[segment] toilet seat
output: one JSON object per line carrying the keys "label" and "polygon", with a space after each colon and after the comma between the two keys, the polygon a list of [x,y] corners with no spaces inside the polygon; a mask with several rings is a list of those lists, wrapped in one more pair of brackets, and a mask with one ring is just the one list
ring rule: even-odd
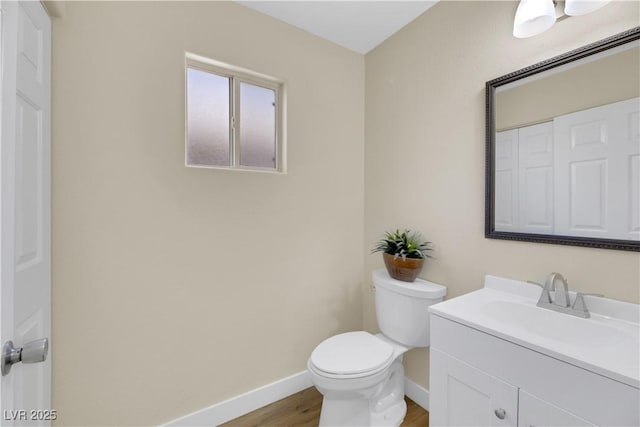
{"label": "toilet seat", "polygon": [[394,348],[384,341],[365,331],[355,331],[341,334],[328,338],[317,346],[310,358],[310,364],[319,375],[331,378],[358,378],[373,375],[387,368],[394,360]]}

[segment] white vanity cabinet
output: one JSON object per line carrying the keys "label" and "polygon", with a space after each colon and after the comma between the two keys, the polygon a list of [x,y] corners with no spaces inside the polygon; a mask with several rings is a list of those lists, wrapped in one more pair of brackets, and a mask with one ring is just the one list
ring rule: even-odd
{"label": "white vanity cabinet", "polygon": [[518,388],[442,352],[432,348],[430,354],[431,371],[430,416],[430,425],[435,426],[517,426]]}
{"label": "white vanity cabinet", "polygon": [[430,406],[430,422],[432,426],[508,426],[545,427],[560,426],[567,427],[595,425],[498,378],[490,375],[440,351],[431,348],[431,364],[436,368],[432,371],[431,384],[432,394]]}
{"label": "white vanity cabinet", "polygon": [[563,426],[567,427],[582,426],[595,426],[595,424],[591,423],[568,412],[550,403],[538,398],[523,390],[519,390],[518,425],[529,427],[537,426],[544,427]]}
{"label": "white vanity cabinet", "polygon": [[430,385],[430,426],[636,426],[640,425],[638,409],[638,389],[628,385],[471,327],[438,315],[434,309],[431,316]]}

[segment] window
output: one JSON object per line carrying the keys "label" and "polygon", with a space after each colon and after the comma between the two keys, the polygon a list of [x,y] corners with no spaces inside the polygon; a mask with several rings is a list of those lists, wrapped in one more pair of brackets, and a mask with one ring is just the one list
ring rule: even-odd
{"label": "window", "polygon": [[186,166],[285,172],[284,146],[284,90],[282,82],[270,77],[190,54],[186,55]]}

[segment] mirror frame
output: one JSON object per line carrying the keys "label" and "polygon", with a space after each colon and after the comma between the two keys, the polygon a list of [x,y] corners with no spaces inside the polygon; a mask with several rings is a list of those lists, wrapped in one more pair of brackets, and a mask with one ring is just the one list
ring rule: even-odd
{"label": "mirror frame", "polygon": [[494,179],[495,163],[494,159],[495,135],[495,92],[498,87],[563,65],[633,41],[640,39],[640,27],[636,27],[629,30],[519,70],[486,82],[486,146],[485,169],[485,238],[511,240],[588,247],[640,252],[640,241],[567,236],[508,232],[496,231],[494,225],[494,202],[495,198]]}

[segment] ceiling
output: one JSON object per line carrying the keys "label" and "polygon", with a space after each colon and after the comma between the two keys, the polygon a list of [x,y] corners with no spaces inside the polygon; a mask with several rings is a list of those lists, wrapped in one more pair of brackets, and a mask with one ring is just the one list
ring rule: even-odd
{"label": "ceiling", "polygon": [[423,0],[403,1],[399,0],[383,1],[370,1],[364,0],[352,1],[253,1],[236,0],[238,3],[263,13],[359,53],[365,54],[374,48],[435,4],[438,0],[427,1]]}

